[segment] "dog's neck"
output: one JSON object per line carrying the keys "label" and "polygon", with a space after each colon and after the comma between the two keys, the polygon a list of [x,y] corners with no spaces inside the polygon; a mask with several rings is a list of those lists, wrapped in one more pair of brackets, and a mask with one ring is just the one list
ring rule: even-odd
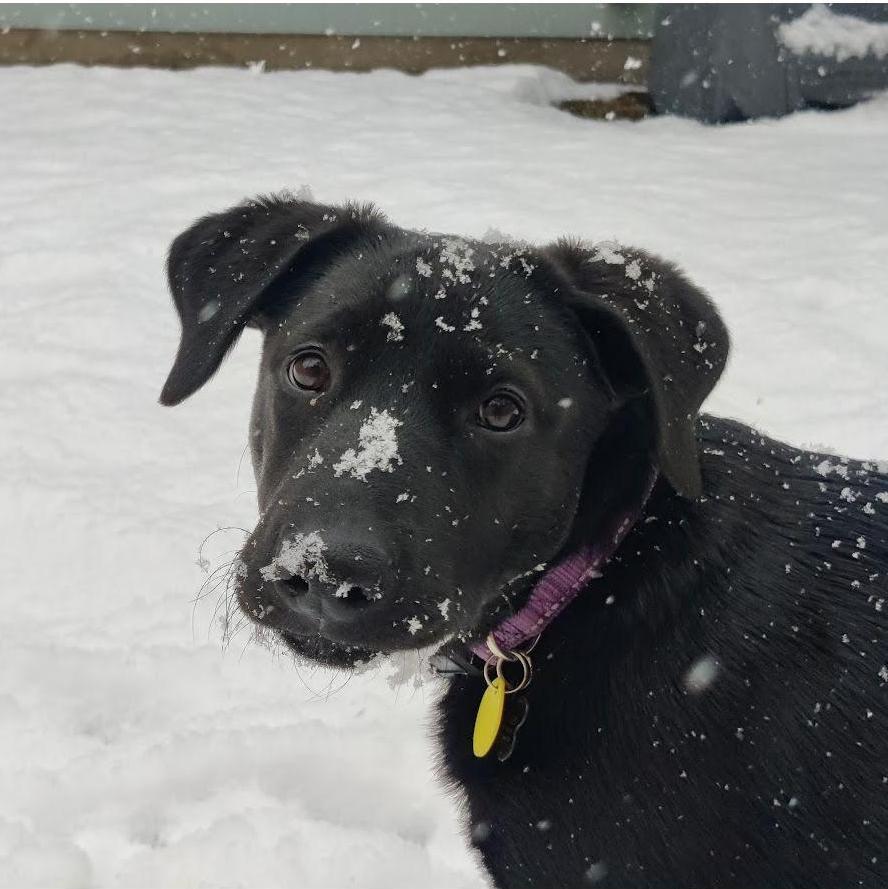
{"label": "dog's neck", "polygon": [[611,514],[599,529],[595,540],[584,544],[548,568],[532,589],[527,600],[520,609],[500,622],[491,632],[485,641],[478,641],[471,646],[471,651],[485,661],[498,652],[511,652],[534,642],[587,586],[602,576],[602,569],[641,517],[645,506],[658,477],[656,469],[648,465],[646,478],[639,492]]}

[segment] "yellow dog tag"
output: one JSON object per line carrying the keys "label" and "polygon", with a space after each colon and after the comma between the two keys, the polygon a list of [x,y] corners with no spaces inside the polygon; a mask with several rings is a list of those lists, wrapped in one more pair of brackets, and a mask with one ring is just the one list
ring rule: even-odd
{"label": "yellow dog tag", "polygon": [[506,692],[507,687],[504,678],[498,677],[489,684],[482,697],[476,717],[473,736],[473,752],[476,758],[483,758],[490,752],[499,734],[503,717]]}

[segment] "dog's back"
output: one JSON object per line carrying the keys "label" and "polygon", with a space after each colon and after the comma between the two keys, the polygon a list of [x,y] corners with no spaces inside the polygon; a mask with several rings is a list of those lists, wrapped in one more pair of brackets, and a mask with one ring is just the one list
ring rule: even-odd
{"label": "dog's back", "polygon": [[[727,577],[716,587],[723,598],[709,607],[708,649],[719,659],[719,677],[710,690],[690,696],[713,719],[727,720],[736,743],[726,742],[714,756],[705,756],[705,741],[695,745],[703,760],[697,768],[720,783],[725,811],[736,829],[737,876],[756,875],[754,861],[779,862],[780,879],[764,876],[746,885],[888,886],[888,862],[884,854],[888,815],[888,716],[886,709],[888,615],[884,607],[888,592],[888,479],[884,466],[799,450],[765,437],[740,424],[704,419],[704,471],[711,480],[709,502],[700,509],[728,532],[717,536]],[[719,782],[728,770],[733,777]]]}

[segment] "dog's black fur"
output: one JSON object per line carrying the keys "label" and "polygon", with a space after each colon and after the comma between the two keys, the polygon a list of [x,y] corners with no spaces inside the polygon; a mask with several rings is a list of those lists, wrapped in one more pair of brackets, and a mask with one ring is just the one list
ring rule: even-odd
{"label": "dog's black fur", "polygon": [[[888,747],[885,580],[888,563],[888,476],[876,466],[791,448],[734,422],[696,415],[728,356],[728,336],[708,299],[669,265],[638,251],[565,242],[541,248],[493,245],[401,230],[368,208],[321,206],[284,197],[253,202],[201,220],[174,242],[169,259],[170,283],[183,328],[180,350],[161,399],[173,405],[204,385],[247,323],[266,335],[251,430],[261,518],[243,551],[239,595],[244,610],[303,655],[335,666],[456,636],[456,646],[479,639],[527,597],[539,566],[594,540],[608,518],[636,503],[653,463],[661,474],[643,514],[604,572],[544,633],[535,651],[528,717],[509,760],[474,759],[469,740],[483,683],[476,675],[453,676],[438,709],[442,772],[465,796],[471,835],[497,887],[689,887],[883,889],[888,885]],[[398,450],[362,473],[349,472],[363,427],[382,414]],[[286,376],[291,357],[306,344],[330,366],[325,392],[297,392]],[[503,392],[517,401],[525,420],[507,432],[479,424],[478,405]],[[267,570],[287,542],[316,534],[320,548],[304,550],[288,570]]]}

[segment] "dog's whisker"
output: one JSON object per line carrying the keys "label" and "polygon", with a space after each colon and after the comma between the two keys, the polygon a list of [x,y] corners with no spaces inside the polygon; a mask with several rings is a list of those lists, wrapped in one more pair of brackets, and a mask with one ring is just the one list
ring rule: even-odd
{"label": "dog's whisker", "polygon": [[198,557],[197,561],[200,566],[206,564],[206,560],[204,556],[204,550],[210,540],[220,533],[237,531],[244,535],[244,539],[248,538],[250,533],[247,529],[242,528],[238,526],[221,526],[207,534],[198,547]]}
{"label": "dog's whisker", "polygon": [[217,592],[221,587],[222,592],[210,618],[210,626],[215,621],[219,610],[221,599],[226,596],[238,561],[236,554],[233,558],[218,565],[210,572],[191,601],[192,606],[191,621],[192,635],[194,635],[197,610],[200,603]]}
{"label": "dog's whisker", "polygon": [[198,592],[190,602],[192,604],[196,604],[206,598],[217,590],[220,585],[228,583],[230,578],[230,574],[235,561],[234,560],[215,569],[207,578],[201,586]]}
{"label": "dog's whisker", "polygon": [[245,456],[249,448],[249,440],[244,446],[237,465],[235,483],[235,488],[237,488],[239,484],[239,478],[242,465]]}

